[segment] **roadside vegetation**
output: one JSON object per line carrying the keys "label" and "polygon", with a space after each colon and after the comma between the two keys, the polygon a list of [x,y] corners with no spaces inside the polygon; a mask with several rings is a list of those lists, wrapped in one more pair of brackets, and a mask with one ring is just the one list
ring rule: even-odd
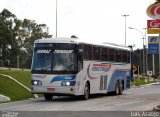
{"label": "roadside vegetation", "polygon": [[142,76],[138,78],[139,77],[134,77],[133,82],[131,82],[131,85],[134,86],[138,86],[148,84],[156,82],[155,81],[153,77],[145,76],[142,75]]}
{"label": "roadside vegetation", "polygon": [[12,77],[20,82],[24,85],[31,89],[31,75],[30,71],[22,70],[2,70],[4,71],[0,71],[0,74],[3,74],[8,75]]}
{"label": "roadside vegetation", "polygon": [[[12,80],[7,77],[0,75],[0,94],[10,97],[11,101],[15,101],[20,100],[28,99],[33,97],[31,93],[32,92],[30,92]],[[0,74],[3,74],[8,75],[14,78],[29,88],[32,88],[30,87],[31,85],[31,78],[30,71],[18,70],[3,70],[5,71],[0,71]]]}

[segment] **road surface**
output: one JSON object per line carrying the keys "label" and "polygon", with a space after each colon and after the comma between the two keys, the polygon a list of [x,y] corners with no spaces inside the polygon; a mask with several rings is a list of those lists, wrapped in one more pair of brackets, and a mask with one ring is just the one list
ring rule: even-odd
{"label": "road surface", "polygon": [[147,86],[139,87],[133,87],[129,90],[125,91],[123,95],[116,96],[112,95],[92,95],[90,99],[86,101],[80,100],[80,98],[76,97],[56,97],[51,101],[45,101],[44,98],[31,99],[23,101],[12,102],[8,103],[0,104],[0,111],[8,110],[11,111],[145,111],[152,110],[154,106],[158,105],[159,104],[160,106],[160,84],[156,84],[156,85]]}

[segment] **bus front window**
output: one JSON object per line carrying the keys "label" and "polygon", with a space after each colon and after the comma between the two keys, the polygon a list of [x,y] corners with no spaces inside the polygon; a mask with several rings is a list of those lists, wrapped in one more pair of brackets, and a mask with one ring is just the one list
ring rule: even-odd
{"label": "bus front window", "polygon": [[32,73],[45,74],[73,74],[77,73],[77,66],[78,60],[76,50],[76,45],[74,44],[55,43],[51,44],[41,44],[37,43],[39,44],[35,44],[34,53],[33,52],[32,69]]}
{"label": "bus front window", "polygon": [[76,69],[75,65],[76,63],[74,62],[76,62],[75,55],[75,54],[74,50],[54,50],[53,61],[53,71],[76,71]]}
{"label": "bus front window", "polygon": [[51,50],[43,49],[36,49],[34,52],[33,62],[32,69],[33,70],[40,70],[51,71],[51,56],[52,58]]}

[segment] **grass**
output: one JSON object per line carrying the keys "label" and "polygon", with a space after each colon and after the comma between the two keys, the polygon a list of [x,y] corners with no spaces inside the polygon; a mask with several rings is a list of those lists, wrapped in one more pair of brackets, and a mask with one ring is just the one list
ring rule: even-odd
{"label": "grass", "polygon": [[138,79],[136,76],[133,80],[132,85],[137,86],[143,85],[151,83],[155,82],[153,81],[148,80],[150,79],[142,78]]}
{"label": "grass", "polygon": [[21,86],[8,78],[1,75],[0,76],[0,94],[10,97],[11,101],[14,101],[27,99],[32,97],[32,94]]}
{"label": "grass", "polygon": [[24,85],[31,89],[31,72],[30,71],[20,70],[2,70],[4,71],[0,71],[0,75],[1,73],[7,75],[8,75],[12,77],[20,82]]}

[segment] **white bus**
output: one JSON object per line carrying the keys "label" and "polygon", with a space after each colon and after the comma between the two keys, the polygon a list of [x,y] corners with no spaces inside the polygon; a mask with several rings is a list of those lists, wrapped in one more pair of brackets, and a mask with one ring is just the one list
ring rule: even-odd
{"label": "white bus", "polygon": [[34,46],[31,71],[32,73],[32,94],[44,94],[45,100],[52,100],[52,96],[62,96],[69,95],[78,96],[82,96],[83,99],[87,100],[91,94],[105,94],[108,92],[113,92],[117,95],[121,95],[123,92],[123,90],[130,88],[130,82],[132,78],[131,57],[132,49],[129,47],[106,43],[100,44],[96,44],[81,42],[72,38],[53,38],[49,39],[39,39],[34,42]]}

